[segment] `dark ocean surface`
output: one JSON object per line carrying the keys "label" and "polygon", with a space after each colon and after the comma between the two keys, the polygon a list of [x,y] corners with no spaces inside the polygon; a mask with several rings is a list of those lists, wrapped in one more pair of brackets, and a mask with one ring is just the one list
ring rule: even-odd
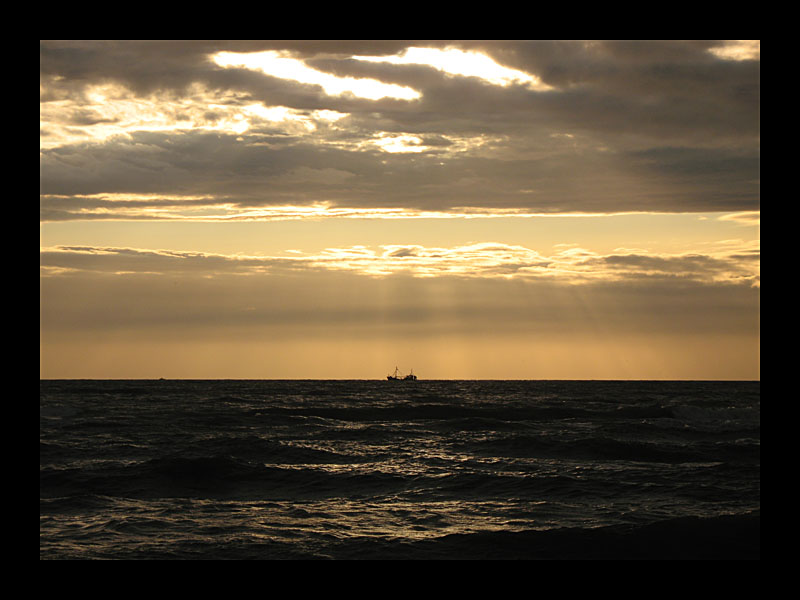
{"label": "dark ocean surface", "polygon": [[760,382],[510,381],[246,381],[42,380],[40,384],[40,559],[760,559]]}

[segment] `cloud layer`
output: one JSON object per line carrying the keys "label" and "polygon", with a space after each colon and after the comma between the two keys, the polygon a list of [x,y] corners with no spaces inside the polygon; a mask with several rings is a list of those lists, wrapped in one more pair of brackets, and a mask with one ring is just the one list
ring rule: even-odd
{"label": "cloud layer", "polygon": [[[203,214],[218,217],[265,218],[273,207],[325,206],[355,210],[384,209],[441,212],[512,210],[535,213],[645,211],[759,211],[760,60],[754,46],[715,42],[229,42],[41,42],[40,47],[40,187],[42,220],[98,218],[187,218]],[[329,85],[366,81],[415,92],[409,95],[376,97],[355,87]],[[452,66],[453,57],[480,57],[483,61]],[[254,52],[274,57],[273,63],[253,64]],[[325,76],[317,82],[307,74]]]}
{"label": "cloud layer", "polygon": [[290,256],[250,256],[107,247],[58,247],[41,249],[40,264],[44,275],[79,271],[103,273],[200,274],[208,277],[224,274],[253,275],[299,272],[347,271],[363,275],[379,276],[399,274],[422,278],[441,277],[512,279],[534,282],[548,281],[563,284],[605,283],[640,280],[657,281],[689,281],[701,283],[728,283],[759,287],[760,255],[758,245],[740,242],[734,245],[723,245],[712,253],[656,254],[639,251],[621,251],[605,255],[575,247],[564,248],[548,257],[522,246],[496,242],[485,242],[450,248],[415,245],[385,245],[378,249],[361,246],[327,249],[312,255],[297,251]]}

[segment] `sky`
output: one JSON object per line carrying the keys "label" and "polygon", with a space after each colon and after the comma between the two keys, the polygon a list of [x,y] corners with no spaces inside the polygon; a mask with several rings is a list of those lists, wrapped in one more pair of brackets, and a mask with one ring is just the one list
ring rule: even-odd
{"label": "sky", "polygon": [[458,40],[108,41],[40,41],[40,378],[381,379],[398,368],[427,379],[760,379],[760,43],[756,41],[462,41]]}

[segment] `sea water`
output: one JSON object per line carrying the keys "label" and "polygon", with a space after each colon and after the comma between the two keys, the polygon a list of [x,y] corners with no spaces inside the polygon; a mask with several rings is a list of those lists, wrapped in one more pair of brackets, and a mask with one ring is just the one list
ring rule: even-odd
{"label": "sea water", "polygon": [[41,380],[40,385],[40,559],[760,559],[760,382],[506,381],[131,380]]}

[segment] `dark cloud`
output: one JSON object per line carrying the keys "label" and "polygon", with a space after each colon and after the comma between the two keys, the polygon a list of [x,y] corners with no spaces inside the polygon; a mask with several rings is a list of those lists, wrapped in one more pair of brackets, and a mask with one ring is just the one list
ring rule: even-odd
{"label": "dark cloud", "polygon": [[[256,102],[303,111],[333,110],[350,115],[337,124],[308,134],[257,124],[243,134],[204,131],[130,132],[125,136],[43,148],[40,154],[40,190],[43,195],[74,196],[119,193],[179,194],[224,197],[241,206],[325,202],[343,206],[393,206],[445,210],[461,206],[508,207],[547,212],[640,210],[663,211],[731,211],[759,209],[760,111],[760,61],[721,60],[709,52],[721,42],[478,42],[324,41],[303,42],[233,41],[147,42],[40,42],[41,102],[69,98],[80,105],[64,121],[64,127],[114,122],[79,102],[91,84],[115,82],[141,98],[163,93],[175,98],[188,97],[193,84],[232,95],[226,102],[233,106]],[[244,69],[222,69],[209,60],[210,54],[217,51],[284,50],[307,60],[309,66],[341,76],[369,77],[419,90],[423,97],[415,101],[328,96],[318,85],[303,84]],[[392,55],[413,44],[483,50],[503,65],[535,74],[555,89],[540,92],[521,85],[500,87],[475,77],[453,77],[427,66],[354,61],[353,55]],[[417,135],[426,149],[420,154],[390,154],[369,143],[379,134]],[[332,170],[351,175],[344,179],[292,178],[297,169]],[[42,214],[76,218],[79,213],[42,206]],[[205,118],[216,122],[225,115],[215,107],[204,107]],[[54,140],[53,125],[48,123],[42,135]]]}

